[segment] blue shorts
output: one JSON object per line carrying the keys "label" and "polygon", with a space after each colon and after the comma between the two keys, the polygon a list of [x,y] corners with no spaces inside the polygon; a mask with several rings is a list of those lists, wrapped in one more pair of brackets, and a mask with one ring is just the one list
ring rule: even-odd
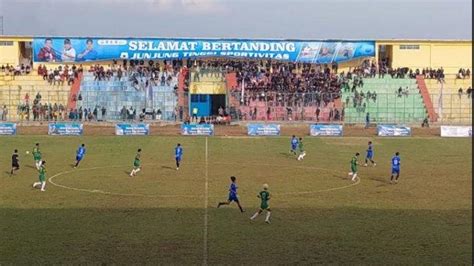
{"label": "blue shorts", "polygon": [[237,195],[235,195],[229,194],[228,200],[229,202],[236,201],[234,202],[239,202]]}
{"label": "blue shorts", "polygon": [[83,158],[83,156],[76,156],[76,161],[81,161]]}
{"label": "blue shorts", "polygon": [[297,146],[291,146],[291,150],[293,151],[297,149]]}
{"label": "blue shorts", "polygon": [[175,157],[176,161],[180,162],[182,158],[180,157]]}
{"label": "blue shorts", "polygon": [[371,152],[369,153],[367,153],[366,158],[371,159],[373,158],[373,153]]}
{"label": "blue shorts", "polygon": [[392,168],[392,174],[399,174],[400,172],[400,168]]}

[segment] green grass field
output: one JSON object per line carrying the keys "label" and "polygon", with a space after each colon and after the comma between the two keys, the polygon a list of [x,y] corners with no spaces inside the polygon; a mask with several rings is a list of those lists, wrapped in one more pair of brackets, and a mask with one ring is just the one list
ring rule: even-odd
{"label": "green grass field", "polygon": [[[361,183],[352,184],[346,177],[352,155],[358,150],[363,160],[368,139],[351,137],[339,138],[305,138],[307,156],[300,162],[288,154],[290,138],[250,138],[134,137],[73,137],[18,136],[0,138],[0,236],[0,264],[71,264],[81,263],[132,264],[313,264],[434,264],[471,265],[472,235],[472,161],[471,139],[411,138],[373,138],[377,167],[360,168]],[[43,193],[30,186],[38,179],[31,154],[26,156],[25,150],[31,151],[35,142],[40,142],[44,158],[47,162],[48,178],[53,177]],[[259,205],[257,195],[263,183],[270,184],[272,215],[272,225],[265,224],[263,215],[252,223],[249,219]],[[217,202],[226,200],[230,174],[238,177],[240,200],[247,211],[242,214],[235,205],[216,209]],[[399,185],[389,185],[390,159],[395,151],[401,152],[402,170]],[[128,177],[135,152],[140,146],[142,150],[143,169],[135,178]],[[178,141],[184,146],[184,162],[179,172],[174,169],[173,147]],[[22,169],[14,176],[9,175],[11,151],[19,149]],[[76,148],[82,142],[86,144],[87,155],[78,169],[72,169]]]}

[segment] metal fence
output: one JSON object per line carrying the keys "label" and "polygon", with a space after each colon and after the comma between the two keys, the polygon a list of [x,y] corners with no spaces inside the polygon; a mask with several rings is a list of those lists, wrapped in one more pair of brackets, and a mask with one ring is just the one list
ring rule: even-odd
{"label": "metal fence", "polygon": [[[224,112],[230,115],[232,121],[288,121],[364,123],[368,112],[371,123],[386,123],[419,124],[428,116],[428,111],[420,94],[398,95],[394,93],[379,94],[359,100],[349,93],[300,93],[248,92],[233,91],[227,93],[226,100],[227,104]],[[81,98],[76,99],[76,109],[82,108],[82,114],[72,114],[66,108],[70,99],[69,92],[57,90],[41,90],[41,105],[48,104],[46,110],[41,110],[40,114],[34,115],[33,104],[37,91],[23,91],[16,88],[0,87],[0,119],[12,121],[30,120],[67,120],[71,119],[84,120],[138,120],[143,119],[169,121],[183,121],[190,117],[188,105],[189,98],[187,93],[151,91],[116,91],[112,92],[82,91]],[[472,124],[472,96],[465,94],[430,94],[434,112],[438,115],[437,122],[444,124]],[[55,110],[55,105],[64,105],[64,110]],[[85,108],[88,108],[87,114],[83,113]],[[25,96],[28,92],[29,99]]]}
{"label": "metal fence", "polygon": [[[405,94],[389,93],[372,94],[369,98],[366,94],[361,98],[356,98],[352,93],[329,93],[325,94],[315,93],[304,93],[244,92],[233,92],[228,94],[228,103],[233,120],[298,121],[335,122],[354,123],[365,123],[368,115],[370,123],[386,123],[421,124],[424,119],[428,117],[428,111],[422,97],[419,93],[411,91]],[[436,122],[447,124],[471,124],[472,114],[472,99],[470,95],[446,94],[440,95],[430,94],[434,108],[434,112],[438,115]]]}

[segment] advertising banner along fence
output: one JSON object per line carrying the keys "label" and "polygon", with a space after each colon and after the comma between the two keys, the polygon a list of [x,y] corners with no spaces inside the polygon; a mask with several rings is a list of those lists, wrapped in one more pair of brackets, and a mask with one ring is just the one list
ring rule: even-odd
{"label": "advertising banner along fence", "polygon": [[441,126],[441,137],[472,137],[472,126]]}
{"label": "advertising banner along fence", "polygon": [[72,136],[78,136],[83,134],[83,124],[77,123],[49,123],[48,128],[48,134],[51,135]]}
{"label": "advertising banner along fence", "polygon": [[181,133],[182,135],[201,136],[210,136],[214,135],[214,125],[210,124],[182,124],[181,129]]}
{"label": "advertising banner along fence", "polygon": [[411,129],[410,127],[395,125],[378,125],[377,128],[377,135],[380,136],[411,136]]}
{"label": "advertising banner along fence", "polygon": [[173,39],[151,38],[142,39],[128,38],[74,38],[35,38],[33,42],[34,62],[74,62],[127,59],[132,60],[155,60],[209,57],[227,57],[282,60],[296,62],[324,64],[347,61],[359,58],[375,56],[375,41],[314,41],[292,40],[257,40],[235,39]]}
{"label": "advertising banner along fence", "polygon": [[0,135],[16,135],[16,133],[17,127],[15,123],[0,123]]}
{"label": "advertising banner along fence", "polygon": [[342,125],[338,125],[318,124],[312,124],[314,125],[310,125],[310,135],[313,136],[338,136],[342,137],[343,135],[343,127]]}
{"label": "advertising banner along fence", "polygon": [[127,135],[149,135],[150,131],[149,128],[149,124],[139,124],[119,123],[121,124],[116,124],[115,129],[115,134],[120,136]]}
{"label": "advertising banner along fence", "polygon": [[279,136],[280,134],[280,125],[278,124],[248,124],[247,127],[248,135],[251,136]]}

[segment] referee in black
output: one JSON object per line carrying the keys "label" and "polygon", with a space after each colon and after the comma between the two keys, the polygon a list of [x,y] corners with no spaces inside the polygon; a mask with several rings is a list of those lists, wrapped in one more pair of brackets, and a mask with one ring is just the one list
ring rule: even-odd
{"label": "referee in black", "polygon": [[11,173],[9,174],[13,175],[14,171],[19,170],[20,166],[19,165],[19,161],[18,156],[19,158],[18,151],[19,150],[15,149],[13,154],[12,155],[12,166]]}

